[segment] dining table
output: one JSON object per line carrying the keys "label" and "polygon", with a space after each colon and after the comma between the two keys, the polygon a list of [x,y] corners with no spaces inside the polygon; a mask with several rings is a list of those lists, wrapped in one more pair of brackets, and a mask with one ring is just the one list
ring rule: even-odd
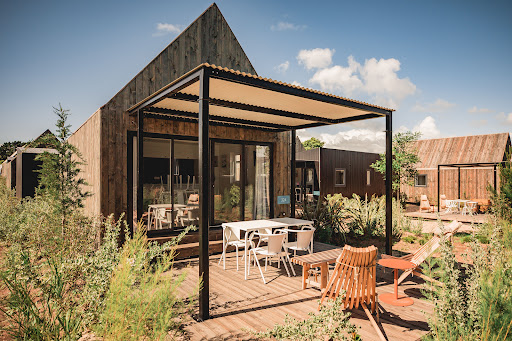
{"label": "dining table", "polygon": [[[241,241],[244,241],[244,277],[246,281],[248,277],[248,256],[249,236],[251,232],[256,232],[264,230],[284,229],[294,227],[298,227],[306,225],[313,225],[313,221],[306,220],[286,217],[280,218],[252,220],[222,223],[223,233],[223,250],[225,250],[227,241],[226,238],[226,229],[230,229],[235,236]],[[225,270],[225,256],[223,266]]]}

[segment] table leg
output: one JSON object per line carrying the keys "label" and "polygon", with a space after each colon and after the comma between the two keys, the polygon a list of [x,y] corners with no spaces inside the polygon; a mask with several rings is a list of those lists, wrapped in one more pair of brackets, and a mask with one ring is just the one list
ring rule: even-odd
{"label": "table leg", "polygon": [[327,263],[323,263],[320,265],[321,273],[320,284],[320,288],[322,291],[327,287],[328,269],[328,265]]}
{"label": "table leg", "polygon": [[398,269],[394,269],[394,286],[395,300],[398,300]]}
{"label": "table leg", "polygon": [[307,288],[307,281],[309,273],[310,266],[305,264],[303,266],[302,272],[303,270],[303,279],[302,288],[303,290]]}

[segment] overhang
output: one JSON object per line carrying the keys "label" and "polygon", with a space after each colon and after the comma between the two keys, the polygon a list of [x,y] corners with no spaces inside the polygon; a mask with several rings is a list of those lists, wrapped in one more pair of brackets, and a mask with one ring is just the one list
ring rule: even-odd
{"label": "overhang", "polygon": [[194,122],[198,120],[199,108],[197,104],[200,94],[200,72],[207,74],[209,81],[210,124],[276,131],[292,130],[386,116],[395,110],[309,89],[204,63],[200,65],[186,74],[129,109],[130,114],[142,109],[146,117],[151,117]]}

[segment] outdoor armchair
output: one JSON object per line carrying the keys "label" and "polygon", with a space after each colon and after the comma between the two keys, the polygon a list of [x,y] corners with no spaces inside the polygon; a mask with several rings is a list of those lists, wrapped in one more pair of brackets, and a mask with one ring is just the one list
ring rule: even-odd
{"label": "outdoor armchair", "polygon": [[[266,238],[267,245],[262,247],[254,247],[250,248],[249,253],[249,266],[251,262],[251,253],[254,257],[263,281],[266,285],[266,281],[258,259],[258,255],[262,255],[265,256],[265,272],[267,269],[268,259],[276,258],[278,263],[278,269],[280,266],[280,262],[283,261],[284,266],[287,273],[290,278],[290,273],[287,266],[286,261],[287,259],[291,267],[291,261],[289,257],[287,252],[283,251],[283,245],[287,236],[287,232],[282,230],[276,230],[274,234],[265,234],[254,232],[251,233],[249,240],[250,245],[254,245],[252,240],[256,235],[260,238]],[[248,271],[250,275],[250,267],[250,265]],[[292,266],[292,270],[295,276],[294,270]]]}
{"label": "outdoor armchair", "polygon": [[296,234],[296,241],[292,242],[285,241],[284,246],[285,250],[293,250],[295,257],[298,250],[299,251],[305,251],[313,254],[313,240],[315,228],[311,226],[304,226],[301,230],[297,230],[289,229],[285,230],[290,234],[292,233]]}
{"label": "outdoor armchair", "polygon": [[401,257],[396,257],[388,255],[383,254],[381,258],[391,258],[407,260],[414,264],[415,267],[407,270],[402,273],[398,280],[398,284],[404,281],[406,277],[410,274],[415,275],[423,279],[434,283],[439,284],[439,282],[421,273],[419,267],[429,256],[435,252],[440,245],[441,241],[441,238],[451,238],[458,230],[463,224],[455,220],[449,224],[445,228],[444,233],[440,237],[441,231],[435,231],[434,236],[430,240],[414,253]]}
{"label": "outdoor armchair", "polygon": [[419,207],[420,212],[421,212],[425,211],[430,212],[431,209],[429,201],[426,195],[421,195],[420,200],[420,209]]}
{"label": "outdoor armchair", "polygon": [[377,313],[377,322],[379,317],[378,312],[378,300],[376,290],[376,262],[378,250],[375,246],[363,248],[355,248],[348,245],[345,245],[339,257],[337,258],[334,270],[323,294],[318,309],[320,310],[325,299],[336,299],[340,294],[343,295],[344,309],[348,309],[358,308],[360,303],[365,312],[381,340],[386,340],[371,313]]}

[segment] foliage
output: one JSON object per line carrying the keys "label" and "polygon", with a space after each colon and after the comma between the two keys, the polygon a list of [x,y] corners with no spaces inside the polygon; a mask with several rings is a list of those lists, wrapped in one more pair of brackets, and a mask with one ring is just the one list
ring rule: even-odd
{"label": "foliage", "polygon": [[423,271],[427,276],[439,278],[443,285],[439,286],[427,284],[424,294],[434,302],[434,313],[428,321],[432,333],[426,339],[439,340],[512,340],[512,253],[511,244],[505,242],[505,237],[512,229],[511,223],[506,221],[493,218],[491,222],[493,228],[489,230],[489,244],[485,247],[475,238],[471,244],[471,255],[472,265],[465,265],[463,270],[457,266],[452,246],[448,240],[443,240],[440,247],[440,257],[435,260],[430,260],[423,265]]}
{"label": "foliage", "polygon": [[491,207],[492,212],[501,218],[511,221],[512,219],[512,162],[510,161],[512,156],[512,151],[508,151],[506,155],[507,162],[505,162],[498,167],[500,179],[499,184],[499,191],[496,190],[489,184],[487,188],[490,194],[492,206]]}
{"label": "foliage", "polygon": [[[5,329],[11,338],[22,340],[78,340],[81,330],[81,317],[75,306],[68,306],[69,300],[65,297],[69,295],[66,282],[66,278],[61,266],[62,261],[58,257],[46,260],[47,270],[40,278],[33,277],[26,279],[15,273],[4,272],[0,274],[0,279],[10,294],[0,303],[0,308],[8,323]],[[26,274],[38,270],[32,263],[28,254],[22,251],[21,255],[22,265]]]}
{"label": "foliage", "polygon": [[27,143],[20,141],[9,141],[11,142],[6,142],[1,145],[0,146],[0,163],[7,159],[10,156],[15,152],[17,147],[21,147]]}
{"label": "foliage", "polygon": [[385,222],[385,197],[383,196],[379,198],[374,195],[373,194],[369,201],[367,194],[363,201],[358,194],[353,194],[353,199],[345,198],[343,200],[344,210],[349,221],[348,224],[351,232],[357,235],[360,235],[367,238],[372,236],[378,234],[379,228],[382,228]]}
{"label": "foliage", "polygon": [[69,143],[68,139],[71,135],[70,125],[66,124],[69,114],[69,110],[63,109],[60,104],[58,108],[54,108],[54,113],[58,116],[57,125],[56,136],[50,134],[43,137],[43,142],[55,149],[58,153],[52,153],[46,152],[38,155],[36,159],[42,161],[42,165],[40,171],[40,186],[37,192],[48,196],[55,200],[55,206],[61,217],[61,226],[64,227],[68,218],[74,210],[83,207],[83,201],[91,194],[83,191],[83,186],[87,184],[84,179],[79,177],[80,169],[84,162],[77,148]]}
{"label": "foliage", "polygon": [[[420,138],[421,133],[408,131],[395,134],[393,138],[392,147],[393,155],[392,170],[393,174],[392,179],[392,188],[397,194],[397,199],[400,199],[400,190],[403,185],[413,185],[417,174],[416,165],[420,161],[415,148],[415,142]],[[385,176],[386,170],[386,154],[381,154],[379,159],[370,166]]]}
{"label": "foliage", "polygon": [[314,226],[316,229],[314,236],[315,240],[322,242],[330,243],[336,245],[343,245],[346,240],[346,234],[348,231],[345,224],[345,216],[343,206],[343,197],[340,193],[333,195],[327,195],[324,200],[320,200],[309,202],[304,202],[302,212],[301,218],[307,220],[314,221]]}
{"label": "foliage", "polygon": [[[173,262],[175,251],[172,247],[168,253],[160,253],[156,259],[151,253],[151,247],[145,237],[145,229],[139,225],[133,238],[126,241],[123,247],[119,263],[114,271],[106,297],[105,308],[98,323],[93,329],[106,340],[163,340],[171,329],[175,334],[183,322],[180,317],[190,309],[193,292],[187,301],[179,298],[177,290],[186,277],[186,273],[176,276],[173,272]],[[185,232],[178,239],[184,238]]]}
{"label": "foliage", "polygon": [[335,301],[331,300],[316,314],[309,313],[309,318],[304,320],[297,320],[287,315],[283,325],[276,325],[271,329],[265,332],[258,333],[254,332],[257,337],[261,339],[292,340],[360,340],[360,336],[357,333],[357,327],[349,322],[350,313],[343,312],[343,296],[345,295],[340,294]]}
{"label": "foliage", "polygon": [[308,150],[316,148],[320,148],[324,146],[325,144],[325,143],[314,137],[311,137],[311,138],[303,142],[302,143],[304,147],[305,150]]}

